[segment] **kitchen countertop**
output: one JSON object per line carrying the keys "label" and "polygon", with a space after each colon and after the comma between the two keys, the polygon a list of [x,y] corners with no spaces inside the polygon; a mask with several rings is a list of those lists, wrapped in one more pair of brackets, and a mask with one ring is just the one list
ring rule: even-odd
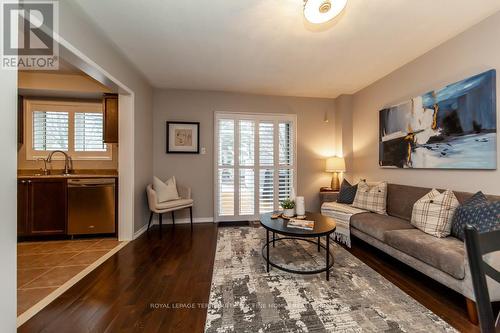
{"label": "kitchen countertop", "polygon": [[76,178],[117,178],[118,174],[117,170],[107,170],[103,169],[99,170],[95,169],[88,169],[86,170],[73,170],[70,175],[63,175],[63,170],[50,170],[50,174],[46,175],[45,176],[41,170],[18,170],[17,177],[18,179],[49,178],[69,178],[67,179]]}

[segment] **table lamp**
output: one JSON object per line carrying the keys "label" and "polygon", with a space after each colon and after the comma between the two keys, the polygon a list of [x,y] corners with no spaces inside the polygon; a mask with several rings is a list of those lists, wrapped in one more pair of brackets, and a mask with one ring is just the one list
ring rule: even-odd
{"label": "table lamp", "polygon": [[344,172],[346,171],[344,158],[339,157],[331,157],[326,160],[326,172],[332,172],[333,174],[331,182],[331,187],[333,191],[338,191],[340,188],[340,184],[338,174],[340,172]]}

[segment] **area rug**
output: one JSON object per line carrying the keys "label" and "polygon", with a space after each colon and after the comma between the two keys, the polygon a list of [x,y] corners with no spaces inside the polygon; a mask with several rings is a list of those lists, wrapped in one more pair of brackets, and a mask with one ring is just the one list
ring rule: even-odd
{"label": "area rug", "polygon": [[[330,281],[326,281],[325,274],[303,275],[287,273],[274,268],[268,273],[260,251],[266,237],[264,228],[242,227],[227,227],[219,229],[217,246],[211,290],[205,327],[205,332],[394,332],[456,332],[453,328],[436,315],[413,299],[372,269],[338,245],[334,244],[331,248],[336,262],[330,272]],[[318,253],[316,245],[294,240],[276,242],[276,247],[270,249],[271,259],[282,265],[297,269],[308,269],[325,263],[324,252]]]}

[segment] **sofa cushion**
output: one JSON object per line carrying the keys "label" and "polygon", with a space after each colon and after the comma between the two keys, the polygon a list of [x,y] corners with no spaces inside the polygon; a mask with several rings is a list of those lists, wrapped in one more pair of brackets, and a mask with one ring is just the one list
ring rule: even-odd
{"label": "sofa cushion", "polygon": [[414,204],[412,214],[411,224],[428,234],[441,238],[450,235],[452,220],[454,212],[459,205],[460,204],[451,190],[447,190],[442,193],[435,189],[433,189]]}
{"label": "sofa cushion", "polygon": [[361,180],[358,184],[356,195],[352,205],[358,208],[374,212],[380,214],[386,214],[387,182],[383,182],[377,183],[373,185],[369,185],[365,180]]}
{"label": "sofa cushion", "polygon": [[387,244],[419,260],[448,274],[457,279],[463,279],[465,275],[465,270],[464,266],[465,260],[465,250],[463,242],[453,237],[441,238],[437,238],[417,229],[409,230],[395,230],[385,232],[385,240]]}
{"label": "sofa cushion", "polygon": [[486,197],[482,192],[478,192],[456,209],[453,219],[451,235],[463,241],[465,240],[465,226],[470,225],[476,228],[481,233],[500,229],[500,201],[488,201]]}
{"label": "sofa cushion", "polygon": [[386,231],[404,229],[415,229],[408,221],[395,217],[373,213],[368,212],[357,214],[352,216],[350,222],[351,227],[353,227],[383,242],[384,242],[384,234]]}
{"label": "sofa cushion", "polygon": [[[393,216],[401,218],[410,221],[412,213],[412,209],[415,202],[431,190],[431,188],[420,187],[396,184],[388,184],[387,199],[387,214]],[[474,194],[471,193],[454,191],[454,193],[459,202],[462,203],[468,199]],[[500,196],[486,195],[489,201],[496,201],[500,200]]]}

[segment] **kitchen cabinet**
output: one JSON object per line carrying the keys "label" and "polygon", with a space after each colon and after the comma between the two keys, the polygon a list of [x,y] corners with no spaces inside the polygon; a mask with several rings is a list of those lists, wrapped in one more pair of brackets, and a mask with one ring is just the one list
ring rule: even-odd
{"label": "kitchen cabinet", "polygon": [[118,95],[114,94],[105,94],[103,100],[103,104],[104,126],[104,143],[118,143]]}
{"label": "kitchen cabinet", "polygon": [[62,235],[66,234],[67,218],[67,190],[66,179],[20,179],[18,182],[18,236],[25,236],[50,235]]}

